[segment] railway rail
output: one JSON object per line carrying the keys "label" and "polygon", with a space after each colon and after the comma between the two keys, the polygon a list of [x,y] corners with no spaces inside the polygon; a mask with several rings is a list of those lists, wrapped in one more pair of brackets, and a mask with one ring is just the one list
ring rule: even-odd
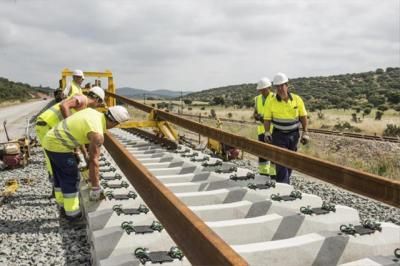
{"label": "railway rail", "polygon": [[[361,139],[379,141],[396,143],[400,143],[400,138],[384,136],[372,135],[362,134],[347,132],[343,132],[321,129],[317,129],[309,128],[308,131],[312,133],[313,133],[338,136],[354,138]],[[239,124],[254,125],[258,125],[258,123],[257,122],[238,120],[222,118],[219,118],[220,121],[231,123]],[[192,119],[198,120],[200,119],[215,120],[215,119],[207,116],[203,116],[187,114],[182,114],[174,113],[177,115],[184,117],[188,117]]]}

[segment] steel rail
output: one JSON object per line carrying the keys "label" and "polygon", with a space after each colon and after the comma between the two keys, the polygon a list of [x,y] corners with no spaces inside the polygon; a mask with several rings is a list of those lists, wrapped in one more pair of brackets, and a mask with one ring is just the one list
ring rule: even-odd
{"label": "steel rail", "polygon": [[130,182],[166,229],[172,238],[183,251],[188,260],[194,265],[248,265],[246,261],[238,254],[223,240],[215,233],[162,183],[152,174],[110,134],[106,132],[104,146]]}
{"label": "steel rail", "polygon": [[214,139],[226,144],[243,150],[244,151],[298,171],[325,181],[359,194],[360,194],[400,208],[400,182],[379,176],[329,162],[284,149],[268,144],[253,140],[195,122],[161,110],[155,109],[124,97],[109,93],[109,95],[116,98],[122,102],[135,106],[144,111],[151,109],[154,113],[156,118],[165,120],[189,130]]}
{"label": "steel rail", "polygon": [[[335,131],[322,129],[317,129],[309,128],[308,131],[312,133],[331,135],[354,138],[370,140],[381,141],[387,142],[400,143],[400,138],[391,137],[374,135],[369,135],[356,133],[344,132]],[[231,123],[245,124],[252,125],[258,125],[259,123],[252,121],[237,120],[224,118],[217,118],[221,121]],[[175,113],[176,115],[198,119],[199,117],[198,115],[186,114],[179,114]],[[214,118],[206,117],[200,117],[203,119],[207,119],[214,120]]]}

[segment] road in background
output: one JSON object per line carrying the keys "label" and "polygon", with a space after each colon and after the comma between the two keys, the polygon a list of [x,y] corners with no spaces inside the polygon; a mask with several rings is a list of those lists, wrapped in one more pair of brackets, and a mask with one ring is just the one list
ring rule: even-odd
{"label": "road in background", "polygon": [[25,132],[25,128],[27,124],[27,119],[34,115],[42,109],[46,104],[50,102],[50,100],[41,100],[37,101],[25,103],[0,108],[0,142],[8,141],[7,140],[4,130],[3,123],[4,120],[7,120],[7,129],[10,139],[15,139],[23,136]]}

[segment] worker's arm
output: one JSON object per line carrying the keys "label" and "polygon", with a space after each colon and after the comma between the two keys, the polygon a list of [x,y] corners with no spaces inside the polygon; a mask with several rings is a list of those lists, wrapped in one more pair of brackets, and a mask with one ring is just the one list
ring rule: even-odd
{"label": "worker's arm", "polygon": [[307,116],[300,116],[299,118],[302,125],[302,128],[304,133],[308,131],[308,127],[307,129],[308,123]]}
{"label": "worker's arm", "polygon": [[104,140],[104,139],[103,135],[98,133],[92,132],[91,131],[88,135],[89,141],[90,139],[89,150],[89,177],[92,187],[99,187],[99,165],[100,149],[103,144]]}
{"label": "worker's arm", "polygon": [[78,109],[85,105],[85,99],[83,95],[77,95],[73,97],[72,97],[67,100],[63,101],[60,105],[60,110],[63,117],[66,118],[72,114],[71,111],[72,108]]}
{"label": "worker's arm", "polygon": [[264,124],[265,132],[270,132],[271,120],[265,120],[264,118]]}

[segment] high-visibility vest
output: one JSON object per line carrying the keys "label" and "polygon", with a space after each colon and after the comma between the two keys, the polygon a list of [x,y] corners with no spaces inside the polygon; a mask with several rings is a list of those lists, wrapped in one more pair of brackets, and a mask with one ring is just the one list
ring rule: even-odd
{"label": "high-visibility vest", "polygon": [[88,133],[93,132],[98,133],[103,135],[106,130],[106,119],[104,114],[91,108],[87,108],[78,112],[77,112],[59,123],[47,133],[42,144],[43,148],[49,151],[63,153],[71,152],[80,145],[89,144]]}
{"label": "high-visibility vest", "polygon": [[297,130],[300,125],[300,121],[298,117],[307,116],[307,112],[305,108],[304,103],[300,96],[290,93],[289,98],[287,102],[280,100],[278,96],[274,97],[265,108],[264,120],[270,120],[275,129],[285,132],[289,132]]}
{"label": "high-visibility vest", "polygon": [[68,97],[66,98],[69,98],[76,94],[82,94],[82,88],[77,84],[73,81],[72,81],[69,87],[67,87],[64,91],[64,95]]}
{"label": "high-visibility vest", "polygon": [[[52,128],[65,118],[62,115],[60,106],[62,102],[54,105],[49,108],[44,112],[40,115],[38,116],[37,121],[43,121],[51,128]],[[79,95],[85,98],[85,104],[81,106],[81,107],[77,109],[73,108],[70,109],[72,114],[87,107],[88,101],[87,97],[83,95]]]}
{"label": "high-visibility vest", "polygon": [[[255,97],[255,106],[257,114],[259,114],[262,116],[264,116],[265,110],[267,104],[273,97],[273,93],[269,93],[263,102],[263,95],[261,94]],[[261,121],[257,127],[257,134],[260,135],[265,133],[265,129],[263,123],[262,125],[261,123]]]}

